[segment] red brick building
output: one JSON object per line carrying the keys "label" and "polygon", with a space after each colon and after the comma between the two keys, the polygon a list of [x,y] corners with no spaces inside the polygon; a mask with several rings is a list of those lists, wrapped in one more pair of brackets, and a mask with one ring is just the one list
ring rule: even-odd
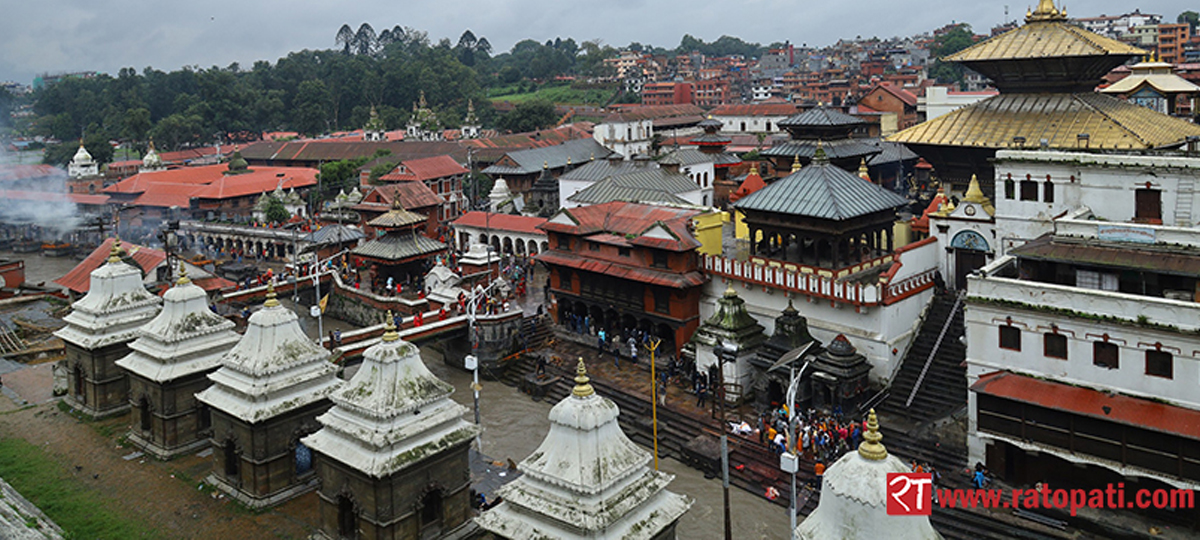
{"label": "red brick building", "polygon": [[549,249],[537,256],[537,260],[548,266],[553,300],[551,311],[560,323],[567,327],[573,317],[591,317],[593,326],[627,336],[627,330],[641,328],[663,339],[662,350],[678,354],[680,347],[688,341],[700,323],[699,304],[701,289],[706,280],[700,269],[696,249],[701,244],[690,232],[692,220],[702,211],[620,202],[612,202],[562,210],[541,227],[548,235]]}
{"label": "red brick building", "polygon": [[643,85],[641,96],[643,105],[667,105],[690,104],[695,103],[695,91],[692,83],[686,82],[651,82]]}
{"label": "red brick building", "polygon": [[[461,215],[462,211],[461,205],[466,202],[462,190],[463,179],[470,171],[462,166],[449,155],[442,155],[433,157],[402,161],[390,172],[380,177],[379,180],[385,183],[408,182],[421,182],[443,200],[439,209],[440,221],[451,221]],[[360,178],[363,187],[369,185],[369,171]]]}
{"label": "red brick building", "polygon": [[903,130],[918,124],[917,109],[917,96],[906,90],[884,83],[876,86],[869,91],[858,101],[858,105],[874,111],[894,113],[897,117],[898,129]]}

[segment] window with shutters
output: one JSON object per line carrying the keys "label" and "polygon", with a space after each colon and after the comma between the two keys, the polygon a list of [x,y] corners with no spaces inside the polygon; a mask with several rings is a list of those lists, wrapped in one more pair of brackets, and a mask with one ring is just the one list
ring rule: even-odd
{"label": "window with shutters", "polygon": [[1067,359],[1067,339],[1065,335],[1050,333],[1044,334],[1044,355],[1048,357],[1063,359]]}
{"label": "window with shutters", "polygon": [[1119,369],[1119,348],[1116,344],[1098,341],[1093,343],[1093,364],[1097,366],[1112,369]]}
{"label": "window with shutters", "polygon": [[1173,355],[1164,351],[1147,350],[1145,354],[1145,374],[1170,379],[1173,379]]}
{"label": "window with shutters", "polygon": [[1019,328],[1012,326],[1001,326],[999,329],[999,345],[1001,348],[1018,351],[1021,351],[1021,332]]}

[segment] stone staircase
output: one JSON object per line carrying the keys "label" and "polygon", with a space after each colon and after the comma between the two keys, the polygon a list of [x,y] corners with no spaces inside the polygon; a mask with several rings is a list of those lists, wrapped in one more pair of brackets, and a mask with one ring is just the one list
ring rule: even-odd
{"label": "stone staircase", "polygon": [[966,347],[960,338],[965,335],[962,303],[959,296],[948,293],[935,295],[917,336],[907,352],[889,390],[888,398],[877,408],[880,413],[905,418],[917,424],[928,422],[940,418],[966,405],[967,396],[965,359]]}

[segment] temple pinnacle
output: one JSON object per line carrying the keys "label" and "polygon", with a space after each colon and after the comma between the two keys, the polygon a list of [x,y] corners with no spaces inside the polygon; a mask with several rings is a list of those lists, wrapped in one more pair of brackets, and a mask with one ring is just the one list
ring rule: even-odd
{"label": "temple pinnacle", "polygon": [[865,459],[872,460],[884,460],[887,456],[887,452],[885,447],[880,443],[883,437],[879,432],[879,425],[876,414],[873,408],[869,411],[867,423],[867,431],[863,436],[864,440],[859,446],[858,451],[859,455]]}
{"label": "temple pinnacle", "polygon": [[577,367],[577,374],[574,380],[576,384],[572,392],[574,396],[582,398],[594,395],[594,388],[589,384],[590,379],[587,375],[586,366],[582,357],[579,357]]}

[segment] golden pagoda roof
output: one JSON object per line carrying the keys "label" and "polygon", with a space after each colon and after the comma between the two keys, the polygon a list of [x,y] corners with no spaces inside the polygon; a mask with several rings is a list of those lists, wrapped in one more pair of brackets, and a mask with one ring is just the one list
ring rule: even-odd
{"label": "golden pagoda roof", "polygon": [[1123,55],[1145,55],[1146,51],[1122,42],[1090,32],[1067,22],[1065,13],[1057,11],[1050,0],[1042,0],[1037,9],[1027,16],[1025,25],[979,43],[943,58],[944,61],[965,63],[998,60],[1012,60],[1072,56]]}
{"label": "golden pagoda roof", "polygon": [[[1096,149],[1144,149],[1174,146],[1183,142],[1187,136],[1200,135],[1200,126],[1103,94],[1086,92],[1082,93],[1023,93],[1001,94],[909,128],[889,137],[889,141],[910,144],[995,148],[1037,148],[1042,139],[1046,139],[1050,148],[1061,149],[1091,148]],[[1080,134],[1088,134],[1088,141],[1085,145],[1078,139]],[[1023,143],[1013,141],[1017,137],[1024,137]]]}
{"label": "golden pagoda roof", "polygon": [[1147,60],[1129,67],[1131,74],[1099,91],[1108,94],[1126,94],[1134,92],[1143,85],[1149,85],[1161,93],[1165,94],[1180,93],[1200,93],[1200,87],[1174,73],[1174,68],[1172,64],[1155,60]]}
{"label": "golden pagoda roof", "polygon": [[381,228],[393,228],[409,226],[426,221],[427,217],[402,208],[398,208],[397,205],[393,205],[393,209],[368,222],[368,225]]}

